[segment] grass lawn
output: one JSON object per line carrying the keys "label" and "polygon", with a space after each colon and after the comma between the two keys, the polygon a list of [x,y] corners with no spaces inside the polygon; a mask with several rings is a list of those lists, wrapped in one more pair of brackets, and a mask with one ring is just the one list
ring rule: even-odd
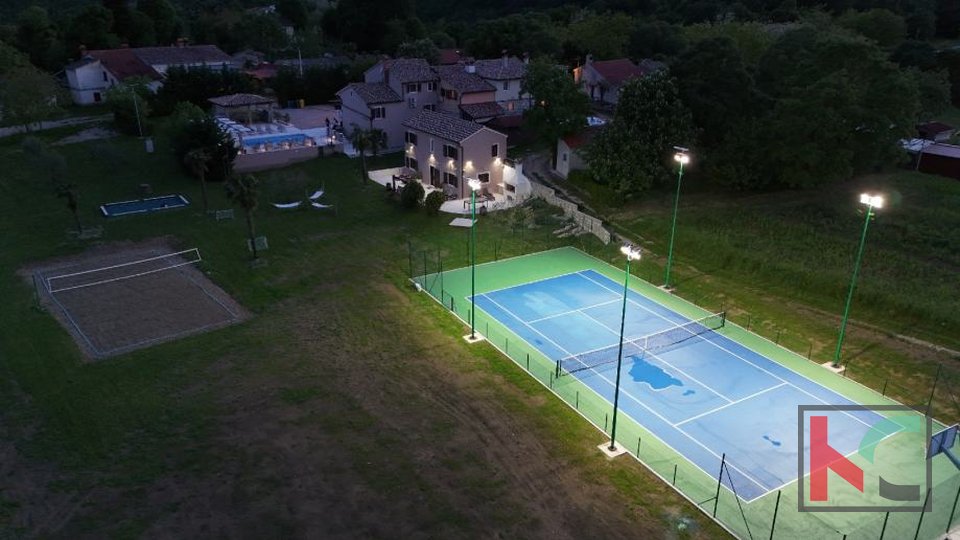
{"label": "grass lawn", "polygon": [[[161,134],[155,154],[144,154],[141,141],[126,137],[59,147],[79,188],[83,222],[104,227],[102,242],[124,242],[169,235],[182,247],[199,247],[209,276],[255,315],[244,324],[88,364],[64,330],[33,303],[31,288],[14,273],[28,262],[79,252],[91,245],[68,236],[72,221],[63,201],[53,197],[49,182],[26,162],[17,137],[0,140],[0,214],[3,218],[0,293],[7,300],[0,319],[0,533],[50,537],[306,537],[353,536],[718,537],[723,531],[631,459],[608,462],[595,452],[602,436],[488,345],[468,347],[460,338],[465,329],[407,283],[408,245],[440,252],[452,263],[466,263],[467,231],[446,226],[451,216],[432,217],[404,212],[376,186],[360,184],[357,162],[338,156],[263,175],[257,229],[271,242],[261,265],[250,266],[243,218],[217,223],[199,212],[200,188],[181,172]],[[489,216],[479,226],[478,258],[488,260],[563,245],[549,233],[558,227],[551,208],[537,210],[538,226],[517,236],[509,228],[509,216]],[[134,198],[141,183],[150,183],[157,194],[183,193],[195,203],[185,210],[106,220],[97,214],[100,203]],[[323,184],[338,212],[277,211],[267,205]],[[614,261],[615,249],[581,237],[573,245]],[[211,185],[211,208],[229,207],[221,186]],[[55,130],[39,136],[54,141],[70,130]],[[400,158],[389,155],[374,162],[393,166]]]}
{"label": "grass lawn", "polygon": [[[960,297],[957,278],[960,261],[960,183],[950,179],[908,172],[897,172],[863,178],[819,190],[740,195],[716,193],[695,182],[684,183],[676,235],[674,278],[681,296],[712,309],[726,309],[734,320],[821,363],[831,359],[864,219],[855,198],[863,190],[886,192],[889,203],[871,224],[851,316],[853,321],[843,348],[850,377],[912,403],[929,394],[938,363],[943,362],[949,381],[960,380],[954,355],[896,337],[915,338],[960,351]],[[652,193],[643,200],[617,206],[610,191],[578,176],[564,184],[611,221],[616,230],[642,241],[649,251],[638,273],[654,283],[662,283],[674,193],[667,190]],[[950,421],[960,418],[960,408],[950,391],[940,387],[933,410]]]}

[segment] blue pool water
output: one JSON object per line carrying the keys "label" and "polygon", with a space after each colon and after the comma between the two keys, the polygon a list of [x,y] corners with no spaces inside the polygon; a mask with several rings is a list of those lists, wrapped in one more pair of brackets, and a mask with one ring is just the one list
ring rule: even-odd
{"label": "blue pool water", "polygon": [[182,195],[166,195],[162,196],[144,199],[103,204],[100,208],[105,217],[114,217],[132,214],[143,213],[180,208],[187,206],[191,203]]}
{"label": "blue pool water", "polygon": [[278,144],[284,142],[289,142],[303,145],[307,137],[307,136],[301,133],[302,134],[288,134],[252,136],[245,136],[243,139],[244,146],[251,147],[262,144]]}

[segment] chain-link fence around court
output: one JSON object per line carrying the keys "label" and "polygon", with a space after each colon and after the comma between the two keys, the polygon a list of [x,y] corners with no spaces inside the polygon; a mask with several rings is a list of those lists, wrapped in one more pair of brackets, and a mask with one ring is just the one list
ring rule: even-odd
{"label": "chain-link fence around court", "polygon": [[[668,485],[735,536],[741,538],[822,538],[827,539],[940,538],[958,522],[956,508],[960,492],[960,475],[945,458],[934,460],[932,489],[924,496],[932,501],[930,512],[800,512],[796,481],[749,502],[736,494],[743,480],[724,462],[714,471],[705,471],[621,411],[618,417],[617,438],[630,454]],[[429,250],[410,251],[410,280],[468,326],[472,323],[489,343],[604,434],[596,442],[610,436],[612,405],[575,376],[557,376],[556,363],[482,310],[473,311],[471,301],[471,267],[449,269],[438,251]],[[621,279],[622,271],[571,247],[553,250],[477,265],[475,275],[477,293],[545,279],[566,273],[590,269]],[[893,383],[887,383],[884,393],[829,372],[799,353],[794,352],[729,320],[719,332],[804,376],[861,404],[890,404],[897,403],[884,394],[894,389]],[[633,280],[630,288],[691,319],[709,316],[709,312],[643,281]]]}

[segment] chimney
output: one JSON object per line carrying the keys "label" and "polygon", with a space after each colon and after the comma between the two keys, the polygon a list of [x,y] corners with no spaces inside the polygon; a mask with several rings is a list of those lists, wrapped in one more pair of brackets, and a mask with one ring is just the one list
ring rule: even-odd
{"label": "chimney", "polygon": [[593,60],[593,58],[592,54],[588,54],[586,55],[585,64],[583,65],[588,65],[592,64]]}
{"label": "chimney", "polygon": [[523,63],[525,64],[529,64],[530,56],[528,52],[524,52],[523,55]]}
{"label": "chimney", "polygon": [[182,48],[187,46],[188,39],[184,37],[177,38],[176,45],[176,46]]}
{"label": "chimney", "polygon": [[503,48],[502,53],[502,65],[505,69],[506,68],[508,64],[508,57],[507,50]]}
{"label": "chimney", "polygon": [[80,43],[79,48],[79,53],[81,59],[87,55],[87,49],[85,45]]}
{"label": "chimney", "polygon": [[476,67],[473,61],[470,61],[465,63],[465,72],[468,73],[472,73],[470,74],[476,73]]}

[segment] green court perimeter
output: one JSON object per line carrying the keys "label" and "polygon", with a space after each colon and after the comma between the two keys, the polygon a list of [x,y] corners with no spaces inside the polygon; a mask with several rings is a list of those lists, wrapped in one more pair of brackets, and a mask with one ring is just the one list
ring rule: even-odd
{"label": "green court perimeter", "polygon": [[[932,459],[931,512],[799,512],[797,481],[790,482],[759,497],[736,497],[726,480],[718,491],[718,471],[707,472],[620,410],[616,439],[640,462],[739,538],[780,538],[926,538],[940,538],[960,519],[954,511],[960,491],[960,475],[944,455]],[[555,377],[556,363],[482,308],[481,294],[575,273],[593,271],[623,285],[623,270],[573,248],[568,247],[476,265],[476,291],[481,308],[476,313],[475,328],[485,339],[605,434],[584,443],[594,446],[608,439],[612,408],[608,400],[575,376]],[[803,357],[728,321],[717,333],[859,405],[894,405],[898,403],[861,384],[834,374]],[[471,314],[471,267],[443,270],[441,261],[415,259],[411,254],[410,267],[415,283],[469,326]],[[876,492],[876,473],[882,472],[888,480],[898,472],[916,472],[918,451],[922,456],[922,435],[897,433],[877,445],[875,452],[857,452],[848,457],[866,471],[865,493]],[[631,276],[630,290],[689,319],[699,319],[711,313],[646,282]],[[863,505],[865,500],[873,502],[830,473],[831,502]],[[887,415],[894,423],[908,424],[912,420],[902,415]],[[934,431],[943,425],[934,421]],[[863,456],[872,454],[872,462]]]}

